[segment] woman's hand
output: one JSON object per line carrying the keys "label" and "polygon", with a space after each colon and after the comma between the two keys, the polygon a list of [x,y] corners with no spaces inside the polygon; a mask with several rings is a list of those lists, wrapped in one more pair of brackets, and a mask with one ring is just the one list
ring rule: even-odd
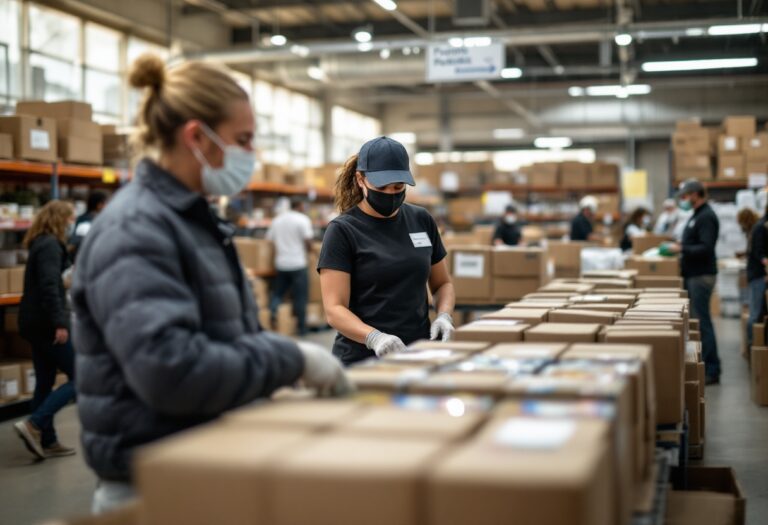
{"label": "woman's hand", "polygon": [[383,333],[377,330],[373,330],[367,337],[365,343],[367,348],[375,352],[376,356],[380,358],[388,354],[401,352],[407,349],[402,340],[398,337],[393,335]]}
{"label": "woman's hand", "polygon": [[450,314],[446,312],[441,312],[430,326],[430,340],[437,340],[439,339],[443,342],[449,341],[455,329],[454,327],[452,318]]}
{"label": "woman's hand", "polygon": [[354,389],[347,377],[338,359],[328,350],[313,343],[299,342],[298,345],[304,357],[305,366],[302,381],[306,387],[316,389],[321,397],[341,397],[349,395]]}
{"label": "woman's hand", "polygon": [[55,335],[53,343],[58,345],[62,345],[67,343],[69,339],[69,331],[65,328],[56,328]]}

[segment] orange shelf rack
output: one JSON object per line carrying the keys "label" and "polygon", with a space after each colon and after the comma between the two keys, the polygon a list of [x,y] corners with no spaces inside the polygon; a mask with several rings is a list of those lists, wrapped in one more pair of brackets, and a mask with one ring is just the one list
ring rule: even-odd
{"label": "orange shelf rack", "polygon": [[106,184],[116,184],[119,182],[116,177],[114,182],[105,182],[105,171],[112,168],[106,168],[99,166],[92,166],[76,165],[60,163],[52,163],[25,161],[19,160],[0,160],[0,174],[23,177],[26,175],[36,175],[51,176],[56,175],[60,178],[75,179],[85,182],[91,182],[96,181]]}
{"label": "orange shelf rack", "polygon": [[22,294],[2,294],[0,297],[0,306],[16,306],[20,304],[21,300]]}

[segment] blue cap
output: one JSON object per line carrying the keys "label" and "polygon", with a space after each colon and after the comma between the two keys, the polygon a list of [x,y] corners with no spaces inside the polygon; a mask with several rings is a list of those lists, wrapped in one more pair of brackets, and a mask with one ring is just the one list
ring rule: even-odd
{"label": "blue cap", "polygon": [[414,187],[415,183],[410,170],[408,154],[402,144],[388,137],[379,137],[364,144],[359,153],[357,167],[358,171],[362,172],[372,185],[378,188],[397,183],[405,183]]}

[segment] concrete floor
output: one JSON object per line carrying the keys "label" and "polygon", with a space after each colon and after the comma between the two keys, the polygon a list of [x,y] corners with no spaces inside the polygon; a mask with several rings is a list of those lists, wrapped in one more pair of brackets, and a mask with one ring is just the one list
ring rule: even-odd
{"label": "concrete floor", "polygon": [[[748,371],[746,364],[739,355],[739,320],[719,320],[716,326],[724,372],[721,385],[707,388],[707,438],[704,464],[733,466],[747,498],[747,525],[759,525],[768,521],[768,408],[759,408],[750,402]],[[71,457],[35,462],[12,431],[11,422],[0,423],[0,523],[11,525],[33,525],[50,518],[84,514],[88,512],[95,479],[85,465],[81,454]],[[75,406],[70,406],[58,415],[56,422],[61,441],[66,444],[79,446],[79,427]],[[310,339],[330,345],[332,333],[315,334]]]}

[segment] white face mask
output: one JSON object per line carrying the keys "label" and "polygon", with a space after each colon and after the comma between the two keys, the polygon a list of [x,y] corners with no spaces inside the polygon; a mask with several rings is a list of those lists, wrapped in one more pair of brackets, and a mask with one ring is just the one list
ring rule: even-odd
{"label": "white face mask", "polygon": [[643,217],[642,221],[642,225],[645,227],[647,227],[651,225],[651,217],[646,215],[646,216]]}
{"label": "white face mask", "polygon": [[256,164],[254,154],[234,144],[230,145],[225,144],[219,136],[206,125],[202,123],[201,127],[206,134],[224,153],[223,165],[218,168],[213,168],[197,148],[192,149],[193,153],[202,166],[202,184],[205,194],[211,196],[232,196],[243,190],[251,178]]}
{"label": "white face mask", "polygon": [[506,224],[515,224],[517,220],[517,219],[516,215],[506,215],[504,220]]}

